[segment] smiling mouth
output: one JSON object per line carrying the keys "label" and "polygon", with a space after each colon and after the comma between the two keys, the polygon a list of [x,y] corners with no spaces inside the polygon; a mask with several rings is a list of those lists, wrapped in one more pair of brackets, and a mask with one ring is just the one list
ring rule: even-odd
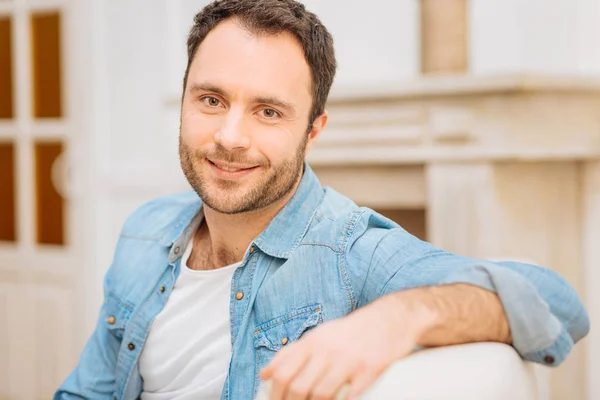
{"label": "smiling mouth", "polygon": [[257,166],[252,166],[248,167],[244,166],[233,166],[225,164],[218,162],[214,162],[209,159],[206,160],[213,166],[223,171],[224,171],[232,173],[247,171],[257,168]]}

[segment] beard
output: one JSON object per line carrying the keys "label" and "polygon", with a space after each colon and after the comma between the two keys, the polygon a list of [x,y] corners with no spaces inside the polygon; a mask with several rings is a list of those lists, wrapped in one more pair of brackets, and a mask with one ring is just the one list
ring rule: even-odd
{"label": "beard", "polygon": [[[212,150],[195,150],[183,142],[180,133],[179,142],[179,148],[181,167],[190,185],[202,200],[205,206],[224,214],[235,214],[254,211],[268,206],[283,198],[291,192],[302,175],[304,170],[304,157],[308,139],[308,135],[297,148],[295,154],[278,165],[272,165],[266,160],[251,160],[242,152],[230,152],[217,143]],[[248,187],[242,183],[209,177],[204,164],[210,162],[206,159],[249,165],[258,165],[259,171],[251,174],[252,181]]]}

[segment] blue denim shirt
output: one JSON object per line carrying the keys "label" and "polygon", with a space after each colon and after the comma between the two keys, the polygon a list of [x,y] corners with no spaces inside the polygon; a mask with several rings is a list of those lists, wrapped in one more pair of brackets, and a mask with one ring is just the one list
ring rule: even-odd
{"label": "blue denim shirt", "polygon": [[[293,343],[307,331],[327,321],[339,318],[385,294],[421,286],[458,283],[468,283],[496,292],[504,305],[516,349],[525,360],[554,365],[561,364],[576,342],[586,335],[589,329],[588,316],[576,292],[562,277],[547,269],[517,262],[492,262],[459,256],[437,248],[416,238],[392,221],[367,208],[359,207],[347,198],[329,188],[323,188],[308,165],[295,195],[261,234],[252,241],[232,279],[230,295],[230,320],[232,352],[228,375],[221,399],[252,399],[259,383],[258,373],[282,346],[283,338]],[[105,295],[96,329],[83,351],[79,364],[56,393],[54,399],[138,399],[144,384],[139,372],[138,361],[153,321],[163,308],[180,271],[180,258],[187,242],[201,221],[201,201],[193,191],[157,199],[139,208],[125,223],[117,245],[114,261],[105,276]],[[235,299],[238,292],[245,294],[240,300]]]}

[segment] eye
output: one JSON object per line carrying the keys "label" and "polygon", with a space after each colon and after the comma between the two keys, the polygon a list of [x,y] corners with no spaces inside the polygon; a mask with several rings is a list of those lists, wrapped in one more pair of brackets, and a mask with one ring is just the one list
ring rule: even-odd
{"label": "eye", "polygon": [[259,113],[264,117],[268,119],[276,118],[276,117],[280,116],[279,112],[269,108],[268,108],[261,110]]}
{"label": "eye", "polygon": [[207,96],[201,99],[207,106],[212,107],[219,107],[221,104],[220,100],[214,97],[210,96]]}

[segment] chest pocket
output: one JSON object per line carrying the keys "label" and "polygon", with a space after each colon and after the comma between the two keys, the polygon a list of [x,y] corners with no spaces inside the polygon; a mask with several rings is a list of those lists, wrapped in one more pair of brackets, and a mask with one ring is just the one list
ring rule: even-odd
{"label": "chest pocket", "polygon": [[254,333],[254,346],[256,350],[256,369],[257,377],[261,368],[265,367],[272,359],[277,351],[284,347],[296,342],[304,333],[322,323],[322,309],[320,304],[303,307],[295,310],[261,324],[257,327]]}
{"label": "chest pocket", "polygon": [[133,307],[127,303],[118,299],[111,294],[108,294],[103,305],[101,315],[103,319],[100,323],[104,324],[110,333],[114,335],[118,339],[122,339],[126,326],[132,311]]}

